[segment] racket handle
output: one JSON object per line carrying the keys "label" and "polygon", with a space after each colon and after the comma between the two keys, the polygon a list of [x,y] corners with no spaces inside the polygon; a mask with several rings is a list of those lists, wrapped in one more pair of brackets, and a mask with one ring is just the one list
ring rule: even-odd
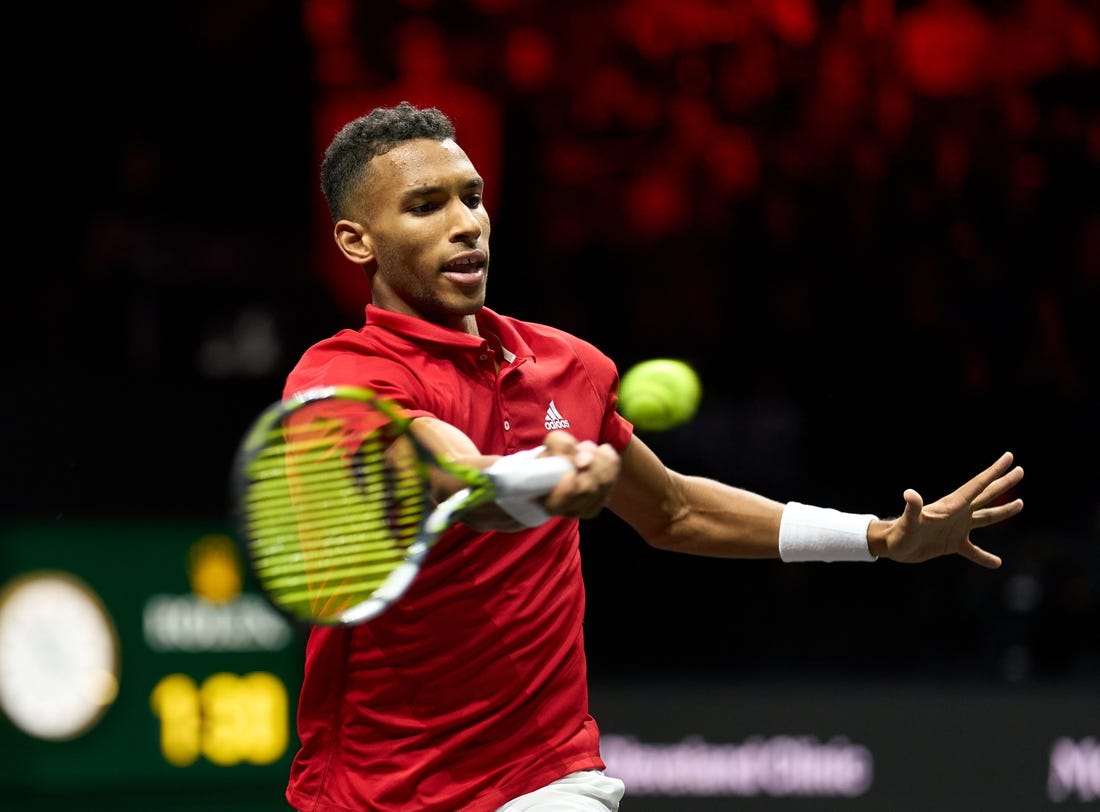
{"label": "racket handle", "polygon": [[566,457],[556,456],[538,456],[545,450],[542,446],[502,457],[483,471],[493,482],[497,491],[497,501],[505,500],[526,499],[543,496],[549,493],[565,474],[575,469],[573,465]]}

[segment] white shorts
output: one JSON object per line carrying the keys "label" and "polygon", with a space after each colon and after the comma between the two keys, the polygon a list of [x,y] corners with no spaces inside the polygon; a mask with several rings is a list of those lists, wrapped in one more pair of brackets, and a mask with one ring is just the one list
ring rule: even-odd
{"label": "white shorts", "polygon": [[607,776],[600,770],[586,770],[572,773],[541,788],[513,799],[499,808],[496,812],[617,812],[626,787],[621,780]]}

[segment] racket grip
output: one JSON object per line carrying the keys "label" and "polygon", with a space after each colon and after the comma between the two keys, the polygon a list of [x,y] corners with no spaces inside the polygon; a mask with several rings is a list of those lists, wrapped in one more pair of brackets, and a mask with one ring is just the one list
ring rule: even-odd
{"label": "racket grip", "polygon": [[545,450],[542,446],[502,457],[483,471],[493,482],[497,492],[497,501],[502,500],[526,499],[543,496],[549,493],[565,474],[575,469],[573,465],[566,457],[556,456],[538,456]]}

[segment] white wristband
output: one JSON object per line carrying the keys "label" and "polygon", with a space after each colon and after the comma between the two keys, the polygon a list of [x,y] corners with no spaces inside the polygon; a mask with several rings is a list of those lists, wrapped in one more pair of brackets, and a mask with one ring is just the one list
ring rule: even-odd
{"label": "white wristband", "polygon": [[788,502],[782,516],[779,537],[779,550],[781,559],[786,562],[827,561],[875,561],[877,557],[870,554],[867,537],[869,523],[879,517],[869,514],[854,514],[841,512],[830,508],[821,508],[794,502]]}

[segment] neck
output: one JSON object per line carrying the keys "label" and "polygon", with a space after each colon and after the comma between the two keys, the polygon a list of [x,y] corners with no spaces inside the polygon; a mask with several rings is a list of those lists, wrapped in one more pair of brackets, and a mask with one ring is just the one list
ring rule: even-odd
{"label": "neck", "polygon": [[387,310],[421,319],[445,328],[456,330],[476,337],[480,336],[475,314],[458,315],[451,313],[436,311],[422,311],[414,309],[401,299],[381,296],[375,291],[371,302],[374,306]]}

